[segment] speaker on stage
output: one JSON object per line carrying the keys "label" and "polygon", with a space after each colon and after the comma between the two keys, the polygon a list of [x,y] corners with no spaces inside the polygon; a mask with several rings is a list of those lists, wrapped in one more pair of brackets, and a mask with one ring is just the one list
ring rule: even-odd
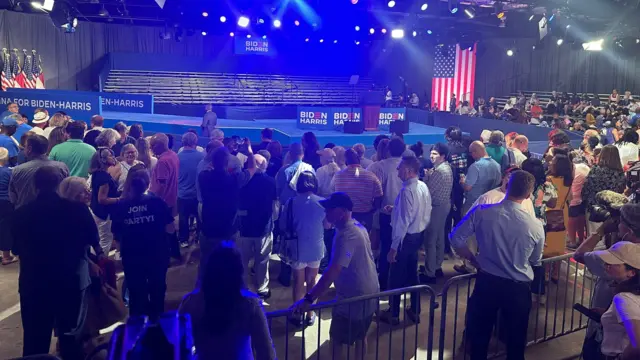
{"label": "speaker on stage", "polygon": [[393,135],[398,133],[403,134],[409,133],[409,121],[401,121],[395,120],[397,121],[391,121],[390,124],[390,131]]}
{"label": "speaker on stage", "polygon": [[364,130],[364,123],[361,121],[353,122],[355,121],[345,121],[344,124],[344,133],[351,134],[362,134]]}

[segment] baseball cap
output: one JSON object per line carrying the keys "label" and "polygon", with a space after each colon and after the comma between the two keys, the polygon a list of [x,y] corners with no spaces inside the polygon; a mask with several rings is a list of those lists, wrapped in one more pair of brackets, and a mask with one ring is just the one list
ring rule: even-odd
{"label": "baseball cap", "polygon": [[16,120],[11,116],[7,116],[2,119],[2,126],[17,126],[18,124]]}
{"label": "baseball cap", "polygon": [[323,148],[325,149],[318,150],[316,153],[321,156],[326,157],[336,157],[336,155],[334,151],[332,149],[328,148]]}
{"label": "baseball cap", "polygon": [[34,119],[33,117],[32,123],[37,124],[39,124],[47,122],[49,120],[49,116],[44,112],[38,112],[34,114]]}
{"label": "baseball cap", "polygon": [[598,256],[607,264],[615,265],[626,264],[636,269],[640,269],[640,244],[637,244],[625,241],[620,241],[608,249],[594,252]]}
{"label": "baseball cap", "polygon": [[341,192],[336,192],[332,194],[326,199],[319,202],[325,209],[329,209],[342,208],[352,211],[353,207],[353,203],[349,196],[345,193]]}

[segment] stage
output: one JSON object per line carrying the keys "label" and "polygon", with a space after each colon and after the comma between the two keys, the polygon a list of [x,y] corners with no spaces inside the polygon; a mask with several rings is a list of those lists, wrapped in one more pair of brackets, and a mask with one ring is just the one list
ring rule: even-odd
{"label": "stage", "polygon": [[[224,132],[226,137],[235,135],[248,138],[255,143],[260,142],[260,131],[266,127],[274,129],[274,139],[280,142],[285,146],[295,142],[300,142],[302,136],[306,131],[297,128],[295,119],[263,119],[251,121],[246,120],[222,119],[218,118],[218,127]],[[121,121],[129,125],[136,123],[142,124],[144,130],[152,133],[159,132],[181,135],[190,129],[196,130],[200,133],[201,118],[175,115],[114,112],[102,112],[105,119],[105,128],[112,128],[115,123]],[[381,134],[390,134],[386,131],[366,131],[361,134],[347,134],[337,131],[324,131],[313,131],[322,147],[329,142],[342,146],[351,146],[357,143],[361,143],[372,147],[375,137]],[[414,144],[421,140],[424,144],[432,144],[445,141],[444,136],[445,129],[412,122],[409,126],[409,132],[403,136],[406,144]]]}

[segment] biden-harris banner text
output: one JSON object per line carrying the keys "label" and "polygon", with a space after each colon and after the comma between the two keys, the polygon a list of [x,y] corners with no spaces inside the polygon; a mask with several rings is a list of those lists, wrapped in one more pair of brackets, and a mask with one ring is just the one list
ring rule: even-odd
{"label": "biden-harris banner text", "polygon": [[341,108],[321,107],[298,107],[297,127],[301,129],[318,130],[332,130],[343,131],[345,122],[362,122],[362,112],[361,108]]}
{"label": "biden-harris banner text", "polygon": [[17,104],[20,108],[19,112],[25,114],[32,120],[35,109],[40,108],[46,109],[51,114],[60,111],[64,112],[76,120],[82,120],[88,122],[92,115],[101,114],[101,97],[92,93],[87,93],[79,92],[72,95],[70,94],[51,92],[45,90],[15,91],[12,90],[4,92],[0,92],[0,106],[5,107],[12,102]]}
{"label": "biden-harris banner text", "polygon": [[396,121],[404,121],[406,118],[406,108],[380,108],[379,125],[379,129],[387,131],[391,128],[390,127],[391,122]]}
{"label": "biden-harris banner text", "polygon": [[235,54],[244,55],[263,55],[272,56],[276,54],[273,44],[270,40],[266,39],[256,39],[246,38],[238,36],[239,37],[235,37]]}
{"label": "biden-harris banner text", "polygon": [[91,92],[64,90],[49,89],[45,90],[24,89],[18,88],[11,88],[9,91],[23,92],[36,91],[44,93],[67,94],[70,96],[74,96],[78,94],[100,95],[102,99],[102,110],[105,111],[123,112],[138,113],[153,114],[154,102],[153,95],[147,94],[132,94],[109,92]]}

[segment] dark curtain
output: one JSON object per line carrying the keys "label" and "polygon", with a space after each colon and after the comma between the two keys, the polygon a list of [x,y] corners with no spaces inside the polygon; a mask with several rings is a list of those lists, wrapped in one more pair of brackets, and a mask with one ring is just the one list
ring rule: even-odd
{"label": "dark curtain", "polygon": [[[600,52],[584,51],[565,43],[561,46],[557,46],[554,39],[549,37],[541,50],[539,44],[534,51],[533,46],[537,44],[533,39],[503,40],[497,39],[483,41],[477,57],[476,74],[476,96],[504,96],[518,90],[545,91],[555,90],[573,92],[610,93],[614,88],[621,92],[628,90],[635,94],[640,93],[640,64],[637,54],[624,54],[617,51],[612,51],[611,46]],[[506,50],[515,47],[516,53],[513,57],[506,56]]]}

